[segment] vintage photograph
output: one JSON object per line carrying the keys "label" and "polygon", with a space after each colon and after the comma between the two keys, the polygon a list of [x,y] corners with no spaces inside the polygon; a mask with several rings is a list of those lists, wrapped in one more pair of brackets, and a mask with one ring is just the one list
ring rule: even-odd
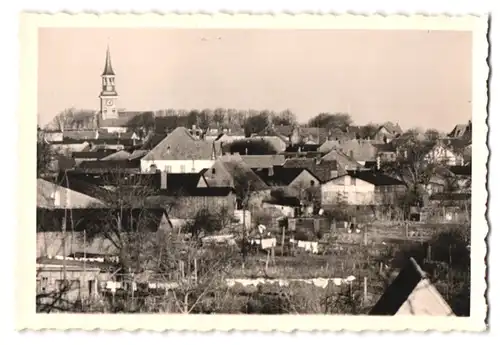
{"label": "vintage photograph", "polygon": [[[36,100],[30,126],[36,125],[36,276],[31,276],[33,308],[37,314],[155,314],[322,315],[470,317],[474,306],[471,298],[472,266],[484,280],[485,259],[472,263],[471,252],[485,244],[485,200],[473,204],[472,177],[486,180],[486,110],[476,116],[473,102],[486,100],[486,88],[474,91],[474,30],[430,27],[408,29],[318,28],[161,27],[55,26],[37,26],[36,41]],[[471,241],[471,232],[477,230],[483,241]],[[480,152],[473,170],[472,152]],[[476,226],[474,213],[484,216]],[[35,229],[24,229],[33,237]]]}

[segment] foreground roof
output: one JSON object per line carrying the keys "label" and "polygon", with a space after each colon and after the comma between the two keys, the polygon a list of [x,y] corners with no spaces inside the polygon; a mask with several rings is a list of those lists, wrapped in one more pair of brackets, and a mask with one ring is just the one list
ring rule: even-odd
{"label": "foreground roof", "polygon": [[410,258],[407,264],[390,285],[376,304],[369,313],[369,315],[382,315],[386,316],[403,315],[421,315],[444,316],[453,316],[454,313],[441,295],[431,283],[424,272],[417,263],[414,258]]}

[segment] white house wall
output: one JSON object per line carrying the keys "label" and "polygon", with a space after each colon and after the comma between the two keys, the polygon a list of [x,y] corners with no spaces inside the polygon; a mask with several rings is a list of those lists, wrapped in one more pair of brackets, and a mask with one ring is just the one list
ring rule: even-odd
{"label": "white house wall", "polygon": [[425,156],[425,160],[429,162],[443,162],[449,165],[462,165],[463,161],[460,156],[455,153],[449,149],[442,146],[436,146]]}
{"label": "white house wall", "polygon": [[[339,203],[339,201],[343,201],[351,205],[367,205],[375,203],[375,186],[372,184],[356,178],[347,175],[337,178],[326,183],[321,186],[322,204],[325,205],[334,205]],[[354,181],[352,184],[351,180]]]}
{"label": "white house wall", "polygon": [[162,171],[167,171],[173,173],[190,173],[195,172],[197,173],[204,169],[210,169],[215,162],[212,160],[158,160],[154,161],[148,160],[141,160],[141,172],[148,172],[152,164],[156,165],[156,167]]}

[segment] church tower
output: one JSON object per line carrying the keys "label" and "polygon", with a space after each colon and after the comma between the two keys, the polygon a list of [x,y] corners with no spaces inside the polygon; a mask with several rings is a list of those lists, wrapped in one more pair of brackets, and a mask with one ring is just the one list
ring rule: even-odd
{"label": "church tower", "polygon": [[107,119],[118,118],[117,101],[118,95],[115,88],[115,74],[112,67],[109,47],[108,45],[106,53],[106,58],[104,70],[101,76],[102,80],[102,90],[99,96],[100,100],[100,113],[103,120]]}

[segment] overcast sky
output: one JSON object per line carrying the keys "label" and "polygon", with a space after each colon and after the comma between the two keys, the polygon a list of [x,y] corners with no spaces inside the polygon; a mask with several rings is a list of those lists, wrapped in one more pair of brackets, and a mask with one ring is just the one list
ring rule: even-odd
{"label": "overcast sky", "polygon": [[104,67],[106,47],[109,42],[119,98],[117,107],[129,110],[228,108],[282,110],[288,108],[297,114],[299,121],[305,121],[321,112],[350,112],[355,124],[389,121],[398,122],[405,129],[417,126],[449,131],[458,123],[464,123],[471,118],[472,72],[472,36],[470,32],[333,30],[299,30],[213,29],[209,30],[177,29],[81,29],[43,28],[39,33],[38,107],[40,124],[46,124],[60,111],[71,107],[97,110],[99,106],[100,76]]}

